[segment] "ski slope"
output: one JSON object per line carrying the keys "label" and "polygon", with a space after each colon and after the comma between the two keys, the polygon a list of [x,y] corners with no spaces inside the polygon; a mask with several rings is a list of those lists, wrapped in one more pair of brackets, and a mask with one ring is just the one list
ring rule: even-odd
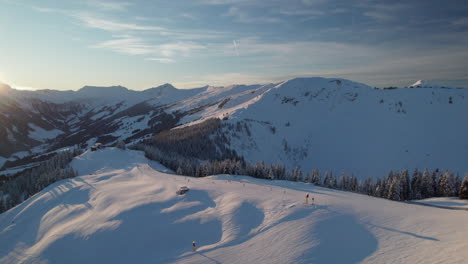
{"label": "ski slope", "polygon": [[[16,207],[0,215],[0,263],[240,263],[464,263],[468,257],[468,225],[468,212],[442,209],[403,203],[321,188],[302,183],[263,180],[240,176],[221,175],[203,178],[190,178],[175,175],[157,163],[148,161],[141,152],[105,149],[95,152],[87,152],[73,160],[72,165],[82,176],[55,183]],[[303,204],[306,193],[315,198],[316,206]],[[191,190],[184,195],[177,195],[176,190],[182,186],[188,186]],[[199,249],[195,252],[191,251],[191,241],[196,241]]]}

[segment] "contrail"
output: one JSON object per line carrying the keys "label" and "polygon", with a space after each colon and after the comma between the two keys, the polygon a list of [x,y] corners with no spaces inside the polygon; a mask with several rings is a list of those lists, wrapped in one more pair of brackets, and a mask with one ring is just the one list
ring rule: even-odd
{"label": "contrail", "polygon": [[236,40],[233,40],[233,44],[236,52],[236,55],[239,56],[238,49],[238,44]]}

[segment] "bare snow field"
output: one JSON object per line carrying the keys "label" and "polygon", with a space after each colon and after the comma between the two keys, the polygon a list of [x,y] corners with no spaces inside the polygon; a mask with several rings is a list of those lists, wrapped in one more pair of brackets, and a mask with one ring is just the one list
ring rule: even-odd
{"label": "bare snow field", "polygon": [[[174,175],[157,163],[147,160],[141,152],[107,149],[94,152],[85,152],[71,163],[81,176],[55,183],[16,207],[0,215],[0,263],[240,263],[460,263],[465,263],[468,258],[468,212],[409,204],[317,187],[309,184],[281,181],[271,181],[238,176],[222,175],[203,178],[191,178]],[[183,185],[191,189],[184,196],[175,193]],[[304,203],[307,192],[315,201],[315,205]],[[197,241],[197,251],[192,253],[192,241]]]}

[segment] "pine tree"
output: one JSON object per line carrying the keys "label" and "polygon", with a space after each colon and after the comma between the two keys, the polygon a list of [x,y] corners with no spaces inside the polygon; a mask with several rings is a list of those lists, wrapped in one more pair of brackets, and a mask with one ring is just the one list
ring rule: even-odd
{"label": "pine tree", "polygon": [[432,181],[433,196],[435,196],[435,198],[438,194],[438,180],[440,176],[439,177],[440,172],[439,169],[435,169],[432,173],[431,175]]}
{"label": "pine tree", "polygon": [[338,187],[337,180],[336,178],[332,173],[331,171],[330,176],[330,182],[331,188],[337,189]]}
{"label": "pine tree", "polygon": [[312,176],[311,183],[313,183],[315,185],[320,185],[321,182],[319,170],[315,168],[315,170],[314,168],[312,172]]}
{"label": "pine tree", "polygon": [[454,196],[456,192],[455,193],[455,188],[452,174],[447,170],[444,174],[440,179],[439,182],[439,186],[440,196],[447,197]]}
{"label": "pine tree", "polygon": [[401,183],[403,187],[402,188],[402,192],[401,196],[402,200],[410,200],[411,198],[411,187],[409,173],[407,169],[405,169],[401,172],[400,177],[401,175]]}
{"label": "pine tree", "polygon": [[467,173],[462,181],[459,193],[459,198],[462,199],[468,199],[468,173]]}
{"label": "pine tree", "polygon": [[364,182],[362,185],[361,192],[368,195],[374,195],[373,189],[372,177],[368,177]]}
{"label": "pine tree", "polygon": [[330,179],[328,172],[327,170],[324,175],[323,185],[328,188],[331,188]]}
{"label": "pine tree", "polygon": [[411,183],[411,190],[412,194],[411,199],[422,199],[421,189],[422,175],[417,169],[415,169],[412,176]]}
{"label": "pine tree", "polygon": [[377,179],[375,186],[374,191],[376,197],[385,197],[383,196],[384,192],[383,181],[381,179]]}
{"label": "pine tree", "polygon": [[401,181],[399,174],[396,174],[391,178],[392,180],[389,187],[388,194],[387,198],[393,200],[397,201],[401,201],[401,194],[402,190]]}
{"label": "pine tree", "polygon": [[339,186],[338,184],[339,189],[344,190],[349,190],[349,184],[348,177],[343,171],[340,177],[339,184]]}
{"label": "pine tree", "polygon": [[429,172],[427,168],[426,168],[423,173],[422,176],[420,190],[421,188],[421,195],[423,199],[426,198],[434,197],[435,195],[433,185],[433,180],[432,176]]}
{"label": "pine tree", "polygon": [[456,194],[458,194],[460,189],[461,189],[461,184],[462,180],[458,172],[457,174],[454,178],[454,189]]}
{"label": "pine tree", "polygon": [[353,175],[352,175],[349,181],[349,190],[354,191],[352,192],[357,192],[358,190],[358,183],[357,178]]}

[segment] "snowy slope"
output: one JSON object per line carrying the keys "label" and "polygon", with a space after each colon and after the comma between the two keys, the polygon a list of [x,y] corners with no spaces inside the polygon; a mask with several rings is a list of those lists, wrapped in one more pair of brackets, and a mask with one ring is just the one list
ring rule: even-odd
{"label": "snowy slope", "polygon": [[[83,176],[58,182],[16,207],[0,215],[0,263],[357,263],[463,263],[468,257],[467,227],[468,215],[466,211],[448,210],[402,203],[316,187],[309,184],[260,180],[247,177],[223,175],[204,178],[188,178],[161,172],[162,167],[156,163],[147,161],[140,152],[108,149],[84,154],[73,160],[73,165]],[[316,206],[303,204],[306,192],[315,198]],[[176,190],[185,184],[192,189],[184,196],[177,195]],[[198,244],[198,252],[191,252],[191,243],[195,240]]]}
{"label": "snowy slope", "polygon": [[434,206],[439,207],[445,207],[460,210],[467,210],[468,212],[468,200],[462,200],[457,197],[437,197],[433,198],[429,198],[420,200],[411,201],[414,203],[418,203],[426,205]]}
{"label": "snowy slope", "polygon": [[[87,86],[77,91],[18,91],[5,86],[1,90],[19,104],[5,109],[0,101],[0,138],[3,142],[0,154],[6,158],[19,151],[27,151],[34,147],[46,151],[89,143],[100,142],[110,146],[120,139],[130,144],[148,138],[166,129],[189,126],[211,118],[219,118],[236,126],[238,122],[249,130],[225,131],[231,147],[248,161],[286,164],[290,170],[298,165],[305,173],[317,168],[339,174],[343,171],[361,178],[385,176],[390,170],[435,168],[446,169],[463,174],[468,171],[468,136],[468,90],[431,84],[424,81],[418,81],[408,88],[388,89],[375,89],[364,84],[343,79],[309,78],[298,78],[274,84],[258,85],[234,85],[222,87],[209,86],[186,90],[179,89],[167,84],[141,91],[133,91],[120,86],[104,87]],[[36,136],[28,124],[33,125],[43,132]]]}
{"label": "snowy slope", "polygon": [[324,170],[332,170],[339,175],[343,171],[363,178],[368,176],[381,177],[387,174],[390,170],[435,168],[448,169],[462,173],[468,172],[468,140],[468,89],[409,88],[383,90],[370,88],[366,85],[342,79],[298,78],[280,84],[266,92],[257,102],[232,114],[231,122],[244,121],[249,127],[249,133],[243,133],[231,136],[231,144],[236,151],[250,161],[287,164],[291,168],[298,166],[307,171],[317,168]]}

